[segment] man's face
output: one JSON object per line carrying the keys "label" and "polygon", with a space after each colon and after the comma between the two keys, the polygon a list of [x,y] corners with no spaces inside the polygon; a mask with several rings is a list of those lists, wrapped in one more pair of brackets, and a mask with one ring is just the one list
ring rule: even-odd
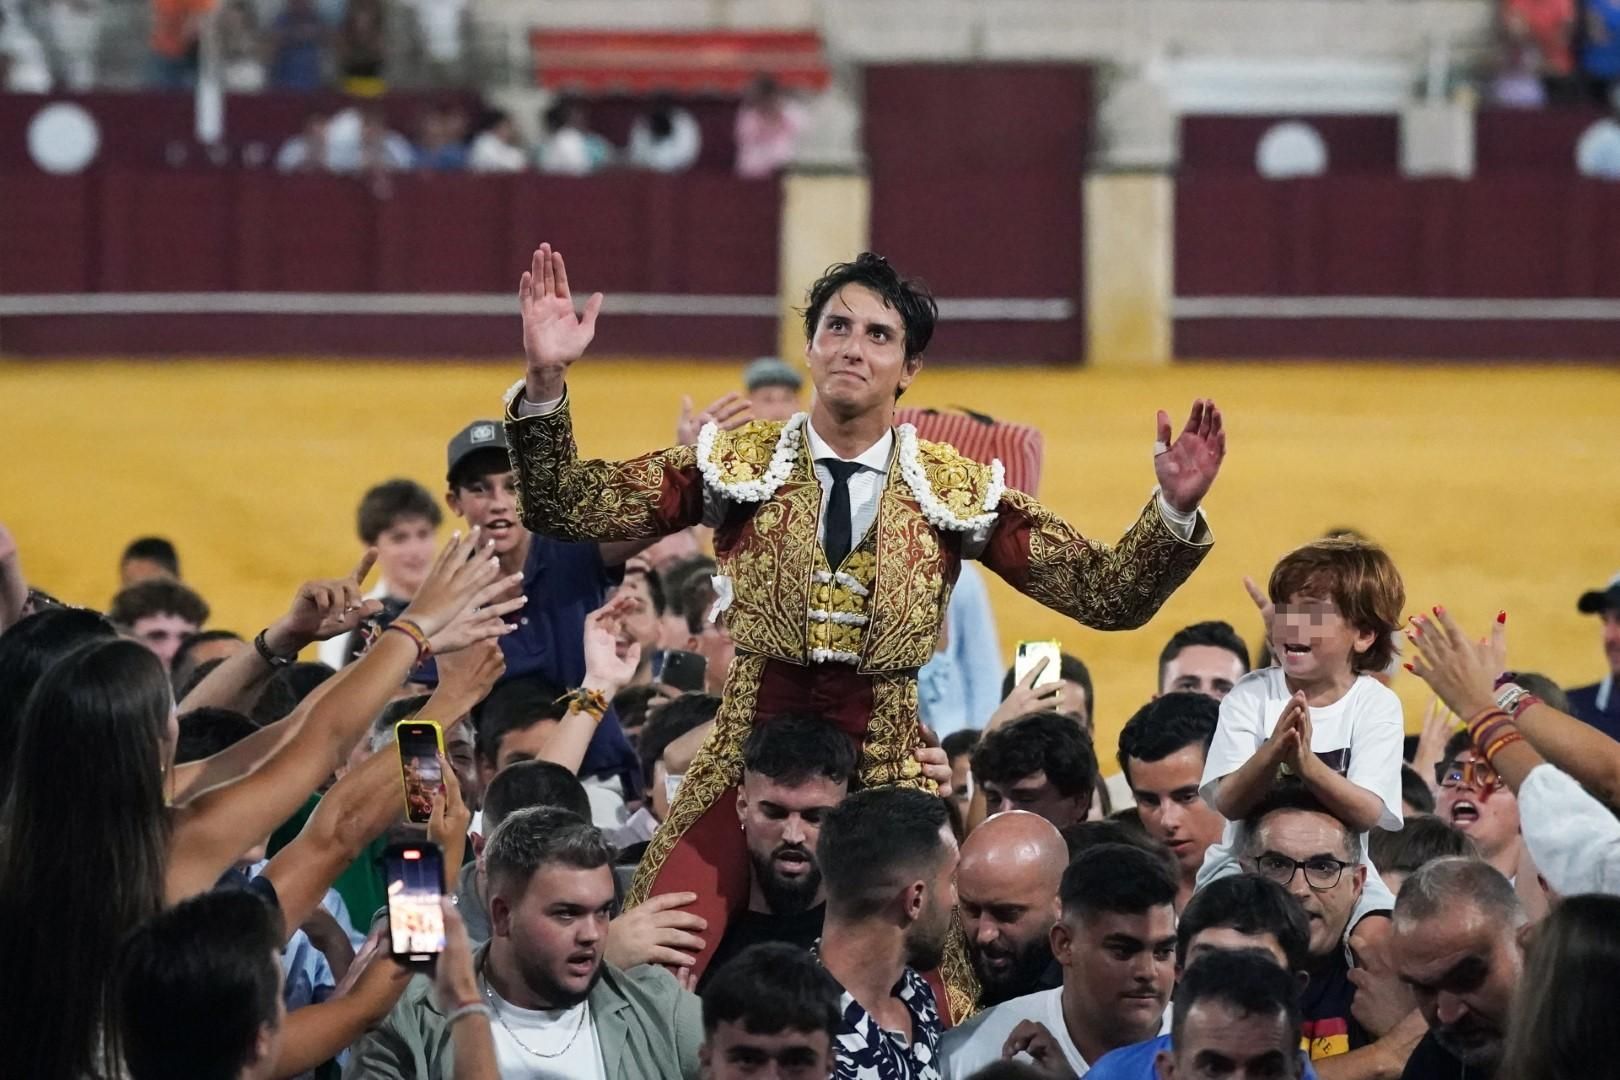
{"label": "man's face", "polygon": [[1175,911],[1168,903],[1141,914],[1099,912],[1086,915],[1067,915],[1052,929],[1052,950],[1064,968],[1064,1007],[1094,1018],[1099,1030],[1116,1033],[1117,1045],[1127,1045],[1157,1036],[1175,979]]}
{"label": "man's face", "polygon": [[1288,1027],[1286,1015],[1280,1012],[1267,1015],[1240,1011],[1223,1002],[1202,999],[1193,1005],[1182,1020],[1172,1050],[1160,1052],[1156,1062],[1161,1080],[1299,1080],[1303,1067],[1298,1049],[1298,1033]]}
{"label": "man's face", "polygon": [[1219,646],[1191,645],[1184,648],[1164,666],[1159,689],[1160,694],[1182,691],[1201,693],[1218,700],[1223,699],[1245,672],[1242,661],[1232,652]]}
{"label": "man's face", "polygon": [[136,619],[131,627],[131,635],[155,654],[161,661],[167,672],[184,638],[199,631],[198,625],[178,615],[169,613],[158,613]]}
{"label": "man's face", "polygon": [[508,947],[527,988],[551,1008],[570,1008],[586,998],[599,977],[615,894],[611,868],[607,866],[587,870],[556,863],[542,865],[519,892],[513,884],[494,879],[490,905],[494,938]]}
{"label": "man's face", "polygon": [[396,520],[377,537],[378,562],[382,578],[405,598],[412,597],[425,578],[434,561],[436,545],[434,527],[426,517],[414,516]]}
{"label": "man's face", "polygon": [[1307,683],[1331,679],[1350,666],[1352,656],[1372,646],[1374,635],[1360,631],[1341,614],[1333,600],[1296,593],[1285,602],[1277,605],[1272,634],[1272,647],[1288,677]]}
{"label": "man's face", "polygon": [[1203,861],[1206,850],[1221,838],[1226,820],[1200,797],[1199,788],[1205,761],[1205,750],[1200,744],[1192,743],[1158,761],[1148,762],[1132,757],[1127,772],[1142,823],[1149,835],[1169,847],[1184,875],[1196,874]]}
{"label": "man's face", "polygon": [[1605,655],[1613,672],[1620,674],[1620,610],[1610,609],[1601,612],[1602,638]]}
{"label": "man's face", "polygon": [[1189,967],[1201,957],[1214,952],[1232,952],[1246,950],[1259,950],[1274,958],[1278,966],[1284,970],[1288,970],[1288,957],[1277,937],[1272,932],[1248,933],[1230,927],[1213,926],[1199,932],[1189,942],[1183,967]]}
{"label": "man's face", "polygon": [[959,847],[948,824],[941,828],[940,835],[943,853],[937,862],[932,878],[927,881],[922,912],[905,932],[906,963],[920,972],[937,968],[943,959],[947,940],[953,925],[957,898],[955,878],[959,860]]}
{"label": "man's face", "polygon": [[965,817],[972,797],[971,780],[971,752],[957,755],[949,761],[952,772],[952,797]]}
{"label": "man's face", "polygon": [[493,541],[493,553],[497,556],[508,554],[522,544],[525,534],[518,519],[516,474],[508,469],[472,476],[450,490],[446,500],[452,511],[464,518],[468,526],[482,528],[485,539]]}
{"label": "man's face", "polygon": [[1325,958],[1339,947],[1365,879],[1365,868],[1359,864],[1340,868],[1336,883],[1321,889],[1312,884],[1306,865],[1295,867],[1290,881],[1281,882],[1282,871],[1274,866],[1276,856],[1317,867],[1319,877],[1330,877],[1329,862],[1350,863],[1346,828],[1330,815],[1308,810],[1286,810],[1267,815],[1251,840],[1251,854],[1243,860],[1244,869],[1277,879],[1299,900],[1307,915],[1311,930],[1310,951],[1313,958]]}
{"label": "man's face", "polygon": [[748,396],[754,418],[761,420],[785,421],[801,410],[798,393],[794,388],[783,385],[766,385],[749,392]]}
{"label": "man's face", "polygon": [[720,1022],[700,1049],[700,1061],[704,1076],[712,1080],[831,1080],[836,1064],[831,1035],[825,1031],[805,1032],[786,1029],[770,1035],[754,1034],[741,1022]]}
{"label": "man's face", "polygon": [[502,735],[498,745],[494,767],[484,779],[485,784],[496,772],[517,761],[534,760],[538,758],[559,725],[559,721],[547,718],[524,727],[512,729]]}
{"label": "man's face", "polygon": [[970,958],[983,990],[981,1005],[988,1006],[1035,991],[1037,981],[1053,960],[1049,935],[1060,914],[1056,897],[1038,864],[1030,860],[1018,866],[1018,873],[1008,873],[1006,863],[971,856],[961,862],[956,881],[960,915]]}
{"label": "man's face", "polygon": [[1439,817],[1469,835],[1487,861],[1507,849],[1518,839],[1520,832],[1520,815],[1516,796],[1474,750],[1466,749],[1456,755],[1438,794],[1436,810]]}
{"label": "man's face", "polygon": [[139,557],[124,560],[120,567],[121,587],[125,587],[144,581],[157,578],[172,579],[174,575],[165,567],[156,561]]}
{"label": "man's face", "polygon": [[460,787],[463,800],[469,809],[475,811],[481,808],[483,785],[476,759],[474,727],[469,717],[464,716],[445,729],[445,752]]}
{"label": "man's face", "polygon": [[990,816],[1013,810],[1022,810],[1037,814],[1050,822],[1059,829],[1086,820],[1093,792],[1087,790],[1072,796],[1064,796],[1050,781],[1044,771],[1038,771],[1011,782],[986,781],[981,785],[985,793],[987,811]]}
{"label": "man's face", "polygon": [[855,416],[877,408],[892,408],[898,393],[910,385],[921,366],[921,358],[906,359],[904,325],[900,313],[869,288],[851,284],[837,291],[824,305],[806,352],[818,398],[838,415]]}
{"label": "man's face", "polygon": [[770,912],[788,915],[806,910],[817,902],[822,880],[816,854],[820,828],[825,815],[842,801],[848,786],[819,775],[809,776],[793,784],[781,783],[755,772],[745,771],[737,806],[754,879]]}
{"label": "man's face", "polygon": [[1092,731],[1090,700],[1085,686],[1073,680],[1063,679],[1059,700],[1054,711],[1074,718],[1088,734]]}
{"label": "man's face", "polygon": [[641,645],[643,659],[650,657],[651,651],[656,648],[660,637],[660,617],[655,609],[646,574],[637,572],[627,572],[621,584],[615,591],[613,599],[626,598],[632,600],[634,604],[627,604],[627,610],[621,620],[621,643],[627,645],[632,642]]}
{"label": "man's face", "polygon": [[1463,897],[1454,906],[1430,919],[1396,921],[1394,943],[1399,976],[1413,989],[1419,1008],[1439,1043],[1467,1065],[1492,1070],[1500,1062],[1512,998],[1521,973],[1522,959],[1513,928],[1491,917]]}

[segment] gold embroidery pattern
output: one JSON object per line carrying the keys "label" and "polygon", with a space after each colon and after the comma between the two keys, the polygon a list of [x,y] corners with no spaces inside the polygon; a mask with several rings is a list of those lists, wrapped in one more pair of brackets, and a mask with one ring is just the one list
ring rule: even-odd
{"label": "gold embroidery pattern", "polygon": [[907,672],[902,674],[880,674],[873,676],[873,703],[867,731],[859,756],[857,779],[861,787],[897,785],[935,793],[936,786],[924,777],[913,752],[921,744],[918,717],[918,690],[914,673]]}
{"label": "gold embroidery pattern", "polygon": [[527,529],[558,539],[581,541],[650,539],[698,522],[684,519],[663,510],[665,483],[672,472],[696,471],[696,455],[692,447],[675,447],[623,462],[579,459],[573,435],[569,403],[565,400],[555,412],[520,419],[509,404],[505,424],[513,466],[517,473],[522,522]]}
{"label": "gold embroidery pattern", "polygon": [[1011,511],[1030,522],[1026,595],[1095,629],[1132,629],[1143,626],[1201,562],[1211,545],[1184,542],[1169,531],[1152,501],[1121,540],[1112,546],[1089,540],[1023,492],[1008,490],[1002,498],[1002,525]]}
{"label": "gold embroidery pattern", "polygon": [[716,434],[709,460],[716,466],[723,482],[729,484],[744,483],[761,480],[768,470],[780,439],[783,426],[783,422],[756,420],[732,431],[721,431]]}
{"label": "gold embroidery pattern", "polygon": [[990,467],[962,455],[948,444],[918,440],[918,457],[926,478],[937,500],[959,518],[971,518],[985,512],[984,503],[989,493],[992,475]]}
{"label": "gold embroidery pattern", "polygon": [[942,548],[938,531],[922,515],[895,474],[881,497],[874,532],[876,540],[876,576],[869,605],[871,621],[867,629],[863,671],[899,671],[919,668],[933,658],[951,586],[947,584],[947,552]]}
{"label": "gold embroidery pattern", "polygon": [[812,574],[819,554],[817,531],[821,490],[812,476],[799,476],[797,468],[795,476],[780,487],[773,498],[755,509],[734,538],[723,529],[715,535],[719,572],[734,579],[733,602],[725,613],[726,626],[739,649],[799,664],[807,663],[806,620],[811,603]]}
{"label": "gold embroidery pattern", "polygon": [[657,874],[685,831],[739,781],[742,774],[742,747],[750,731],[766,658],[739,653],[728,675],[715,724],[697,752],[681,782],[669,814],[651,840],[638,867],[625,900],[626,910],[645,900]]}
{"label": "gold embroidery pattern", "polygon": [[967,950],[966,939],[958,911],[950,929],[940,971],[945,986],[953,1025],[964,1023],[977,1011],[981,990]]}

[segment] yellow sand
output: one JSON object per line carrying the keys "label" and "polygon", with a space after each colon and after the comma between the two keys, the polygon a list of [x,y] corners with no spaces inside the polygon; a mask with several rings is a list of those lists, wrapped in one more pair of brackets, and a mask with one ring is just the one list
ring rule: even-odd
{"label": "yellow sand", "polygon": [[[1620,375],[1598,368],[1340,364],[1252,365],[1185,364],[1157,373],[1017,369],[927,370],[906,400],[919,405],[962,405],[1042,427],[1048,439],[1042,498],[1091,535],[1110,540],[1129,524],[1150,492],[1154,409],[1164,405],[1181,419],[1194,395],[1213,395],[1225,413],[1231,443],[1226,467],[1207,507],[1218,541],[1213,554],[1147,629],[1125,634],[1083,630],[992,581],[1004,653],[1020,638],[1056,637],[1090,664],[1097,685],[1099,751],[1109,760],[1119,727],[1154,690],[1157,651],[1175,628],[1206,617],[1230,619],[1252,643],[1259,629],[1240,577],[1264,577],[1279,554],[1331,526],[1352,525],[1386,544],[1405,573],[1411,611],[1442,602],[1481,630],[1500,607],[1508,610],[1515,665],[1545,671],[1568,686],[1590,681],[1604,671],[1595,624],[1574,612],[1575,597],[1620,567]],[[216,624],[251,633],[282,608],[298,579],[346,570],[356,559],[353,506],[368,484],[402,474],[442,491],[445,441],[467,420],[497,415],[500,394],[522,370],[516,358],[506,363],[247,361],[0,363],[0,517],[19,538],[30,579],[74,602],[104,606],[114,591],[118,552],[136,534],[163,533],[179,544],[186,578],[211,600]],[[706,401],[736,383],[734,365],[586,359],[571,381],[586,454],[629,455],[668,443],[680,394]],[[1421,685],[1404,673],[1398,683],[1414,730],[1426,700]]]}

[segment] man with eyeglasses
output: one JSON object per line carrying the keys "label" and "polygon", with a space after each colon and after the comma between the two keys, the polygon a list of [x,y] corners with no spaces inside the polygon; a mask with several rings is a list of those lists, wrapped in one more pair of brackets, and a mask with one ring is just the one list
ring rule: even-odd
{"label": "man with eyeglasses", "polygon": [[1436,809],[1438,816],[1470,837],[1484,860],[1512,882],[1518,875],[1523,855],[1518,798],[1476,750],[1467,731],[1452,736],[1436,769],[1436,779],[1440,789]]}
{"label": "man with eyeglasses", "polygon": [[[1304,1042],[1321,1075],[1342,1080],[1397,1076],[1417,1039],[1404,1023],[1377,1040],[1351,1014],[1357,986],[1350,976],[1354,960],[1345,937],[1366,878],[1361,837],[1332,815],[1310,793],[1298,788],[1284,788],[1273,794],[1247,822],[1248,844],[1240,860],[1245,870],[1278,882],[1301,903],[1309,922],[1308,981],[1301,998]],[[1323,1062],[1343,1056],[1356,1059],[1327,1069]]]}

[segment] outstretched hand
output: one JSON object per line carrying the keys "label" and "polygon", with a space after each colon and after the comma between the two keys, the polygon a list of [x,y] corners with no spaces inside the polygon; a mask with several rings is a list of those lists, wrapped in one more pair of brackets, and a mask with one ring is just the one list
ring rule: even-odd
{"label": "outstretched hand", "polygon": [[1452,711],[1465,720],[1494,705],[1494,681],[1505,667],[1506,645],[1505,616],[1498,616],[1489,636],[1477,642],[1471,641],[1443,607],[1435,607],[1433,618],[1425,615],[1414,616],[1406,636],[1416,650],[1408,669],[1426,682]]}
{"label": "outstretched hand", "polygon": [[524,344],[527,362],[526,395],[533,403],[561,397],[566,368],[581,356],[594,338],[597,317],[603,301],[602,293],[593,293],[586,303],[582,314],[576,314],[562,254],[544,242],[534,253],[530,269],[522,275],[519,292]]}
{"label": "outstretched hand", "polygon": [[376,549],[368,549],[354,571],[346,577],[308,581],[300,586],[286,614],[266,630],[266,645],[278,654],[290,654],[315,641],[323,641],[353,631],[363,622],[382,611],[380,600],[363,598],[361,590],[377,558]]}
{"label": "outstretched hand", "polygon": [[699,413],[693,414],[693,400],[688,396],[682,397],[682,408],[677,422],[676,445],[695,445],[702,428],[707,423],[714,422],[721,431],[731,431],[744,425],[753,419],[751,401],[737,392],[733,391],[712,402]]}
{"label": "outstretched hand", "polygon": [[1220,411],[1212,400],[1198,399],[1194,403],[1187,423],[1179,437],[1171,441],[1172,427],[1169,415],[1162,410],[1157,413],[1157,442],[1154,463],[1159,486],[1170,506],[1181,513],[1191,513],[1198,508],[1213,484],[1226,452],[1226,442]]}

